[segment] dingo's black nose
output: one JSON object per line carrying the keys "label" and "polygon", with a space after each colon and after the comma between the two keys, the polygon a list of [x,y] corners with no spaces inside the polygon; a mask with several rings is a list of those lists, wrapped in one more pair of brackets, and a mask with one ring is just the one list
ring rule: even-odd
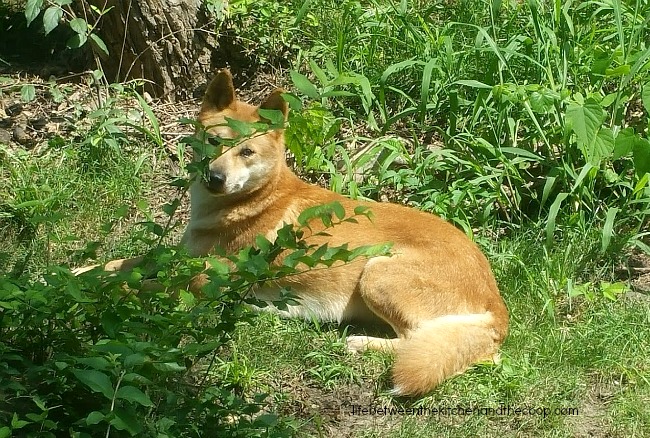
{"label": "dingo's black nose", "polygon": [[226,176],[222,173],[218,171],[210,170],[208,173],[208,178],[207,185],[211,190],[220,191],[222,190],[225,182]]}

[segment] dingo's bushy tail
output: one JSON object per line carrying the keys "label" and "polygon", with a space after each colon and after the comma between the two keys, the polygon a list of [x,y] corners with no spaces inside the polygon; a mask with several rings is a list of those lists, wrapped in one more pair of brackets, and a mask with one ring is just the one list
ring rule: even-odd
{"label": "dingo's bushy tail", "polygon": [[503,339],[505,338],[507,329],[507,320],[487,312],[482,314],[450,315],[439,317],[424,323],[412,332],[409,338],[401,340],[396,349],[396,359],[393,371],[394,390],[392,394],[413,396],[428,393],[447,378],[461,373],[473,364],[485,360],[493,360]]}

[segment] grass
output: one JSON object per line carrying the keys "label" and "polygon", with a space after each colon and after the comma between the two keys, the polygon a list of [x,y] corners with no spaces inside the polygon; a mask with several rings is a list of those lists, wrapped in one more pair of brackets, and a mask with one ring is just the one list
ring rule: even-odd
{"label": "grass", "polygon": [[[236,1],[225,24],[251,65],[262,71],[290,66],[295,95],[287,140],[301,175],[352,196],[401,202],[444,216],[474,238],[488,255],[511,315],[511,328],[498,365],[482,364],[446,382],[428,396],[411,401],[390,396],[390,355],[371,352],[356,356],[344,351],[344,335],[364,329],[282,319],[266,313],[250,319],[232,301],[195,304],[186,296],[179,303],[145,305],[106,294],[106,302],[94,303],[93,296],[107,291],[97,283],[83,296],[66,282],[37,299],[39,289],[51,279],[53,269],[142,253],[160,240],[155,224],[165,226],[170,201],[179,193],[166,185],[169,173],[161,129],[148,104],[118,87],[110,91],[115,98],[130,98],[130,112],[113,99],[89,116],[76,108],[74,130],[28,151],[14,145],[0,145],[0,236],[7,244],[0,248],[0,284],[11,284],[0,298],[0,330],[11,340],[22,328],[1,323],[25,318],[43,339],[66,339],[64,355],[52,351],[42,363],[26,353],[21,359],[29,370],[66,394],[85,394],[86,403],[69,401],[76,428],[92,427],[105,420],[111,433],[136,435],[137,425],[93,397],[99,392],[77,384],[68,369],[103,372],[116,394],[127,369],[145,379],[134,384],[147,398],[131,395],[120,402],[152,436],[200,436],[199,424],[235,437],[253,434],[236,420],[250,417],[258,436],[449,437],[467,436],[642,437],[650,430],[650,299],[646,292],[632,293],[625,262],[632,251],[650,251],[647,238],[650,207],[650,143],[648,139],[650,96],[648,29],[650,9],[644,2],[392,1]],[[21,343],[0,345],[0,376],[0,416],[13,424],[0,426],[0,437],[9,429],[18,435],[23,420],[57,431],[45,418],[56,418],[60,399],[42,408],[43,382],[21,389],[16,356]],[[169,323],[164,336],[187,332],[192,314],[201,310],[215,313],[211,320],[222,324],[213,343],[212,327],[192,332],[197,345],[211,344],[214,351],[185,354],[191,335],[170,347],[143,333],[150,323]],[[501,407],[542,409],[542,414],[408,415],[351,414],[353,406],[395,409],[495,409]],[[137,365],[95,348],[96,337],[125,345],[157,360]],[[116,335],[118,309],[137,327],[124,338]],[[73,296],[51,315],[35,310],[41,302]],[[44,418],[28,417],[22,399],[35,400]],[[21,86],[0,84],[0,92],[17,99]],[[24,287],[23,311],[14,313],[17,290]],[[94,342],[71,341],[70,334],[86,333]],[[268,405],[256,404],[259,393],[267,394]],[[576,415],[556,414],[555,409],[573,410]],[[41,338],[27,331],[22,341]],[[191,369],[175,380],[175,371]]]}

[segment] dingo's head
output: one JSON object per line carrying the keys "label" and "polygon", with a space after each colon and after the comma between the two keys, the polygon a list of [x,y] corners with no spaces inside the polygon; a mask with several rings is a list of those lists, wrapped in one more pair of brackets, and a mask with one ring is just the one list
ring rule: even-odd
{"label": "dingo's head", "polygon": [[[282,166],[286,166],[284,140],[282,129],[278,129],[255,132],[251,128],[251,135],[243,135],[236,129],[241,125],[244,130],[249,127],[236,122],[254,123],[266,120],[260,114],[260,110],[279,110],[286,120],[288,107],[281,95],[283,91],[277,90],[270,94],[264,102],[258,107],[243,102],[236,99],[231,73],[227,70],[221,70],[211,82],[205,94],[198,118],[199,121],[218,143],[222,140],[221,153],[210,159],[209,165],[201,182],[210,193],[216,196],[238,195],[250,193],[270,182]],[[195,154],[195,160],[201,160],[205,158],[199,154]]]}

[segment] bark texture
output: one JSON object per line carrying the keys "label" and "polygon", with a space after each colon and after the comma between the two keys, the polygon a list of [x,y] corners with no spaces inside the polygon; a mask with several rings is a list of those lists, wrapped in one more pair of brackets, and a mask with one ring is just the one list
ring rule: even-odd
{"label": "bark texture", "polygon": [[92,24],[98,19],[97,15],[91,10],[90,5],[102,10],[111,9],[100,18],[97,32],[108,48],[110,55],[101,61],[108,80],[114,82],[140,78],[146,80],[145,90],[153,96],[172,100],[190,98],[196,89],[205,82],[211,70],[211,55],[216,47],[215,24],[202,7],[202,0],[76,0],[75,5],[78,14]]}

